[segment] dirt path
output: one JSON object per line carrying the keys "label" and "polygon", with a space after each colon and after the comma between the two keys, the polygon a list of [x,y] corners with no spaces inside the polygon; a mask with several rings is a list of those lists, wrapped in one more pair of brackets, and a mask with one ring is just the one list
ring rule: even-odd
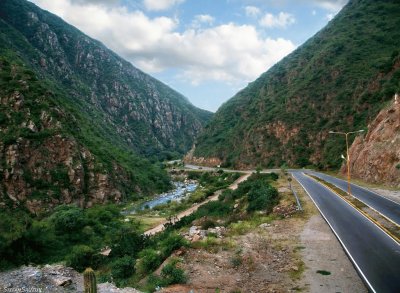
{"label": "dirt path", "polygon": [[[179,220],[184,217],[189,215],[196,211],[199,207],[211,201],[215,201],[217,200],[219,195],[221,194],[222,190],[215,192],[215,194],[204,201],[200,203],[195,205],[188,209],[182,212],[177,215],[177,220]],[[144,235],[153,235],[160,232],[164,229],[164,225],[168,222],[166,220],[153,228],[144,232]],[[236,180],[236,181],[229,186],[229,189],[233,190],[237,189],[238,185],[242,182],[246,180],[251,174],[251,172],[245,172],[247,173]]]}

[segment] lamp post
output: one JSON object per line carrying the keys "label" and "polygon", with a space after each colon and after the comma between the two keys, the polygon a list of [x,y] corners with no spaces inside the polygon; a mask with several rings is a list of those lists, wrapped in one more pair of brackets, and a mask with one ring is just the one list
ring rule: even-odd
{"label": "lamp post", "polygon": [[[350,158],[348,140],[348,136],[349,134],[358,133],[364,132],[364,130],[357,130],[359,131],[345,132],[341,132],[329,131],[330,134],[340,134],[345,135],[346,140],[346,144],[347,160],[346,158],[347,166],[347,172],[348,190],[348,195],[351,195],[350,175]],[[342,156],[343,158],[343,155]]]}

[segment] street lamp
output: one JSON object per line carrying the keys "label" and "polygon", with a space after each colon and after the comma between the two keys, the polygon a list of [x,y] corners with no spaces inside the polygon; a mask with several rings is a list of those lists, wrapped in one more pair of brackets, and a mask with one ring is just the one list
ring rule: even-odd
{"label": "street lamp", "polygon": [[[341,132],[329,131],[330,134],[340,134],[345,135],[346,141],[347,160],[346,158],[347,165],[347,172],[348,190],[348,194],[351,195],[350,178],[350,158],[348,140],[348,135],[351,134],[364,132],[364,130],[357,130],[359,131],[345,132]],[[342,158],[344,158],[343,156],[342,154]]]}

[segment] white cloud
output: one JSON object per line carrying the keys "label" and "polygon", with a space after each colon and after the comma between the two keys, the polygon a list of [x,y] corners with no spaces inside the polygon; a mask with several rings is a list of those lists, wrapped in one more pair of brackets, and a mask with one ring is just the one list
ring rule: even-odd
{"label": "white cloud", "polygon": [[270,13],[267,13],[260,19],[259,24],[262,26],[269,28],[284,28],[290,25],[295,23],[295,19],[293,15],[285,12],[281,12],[277,15],[274,15]]}
{"label": "white cloud", "polygon": [[316,3],[315,4],[327,10],[337,13],[349,0],[314,0],[312,1]]}
{"label": "white cloud", "polygon": [[252,6],[246,6],[245,8],[245,12],[247,16],[252,17],[257,17],[261,12],[261,11],[258,7]]}
{"label": "white cloud", "polygon": [[204,24],[208,25],[212,25],[214,23],[215,19],[215,18],[210,15],[206,14],[202,14],[200,15],[196,15],[193,21],[192,22],[192,26],[195,28],[199,28]]}
{"label": "white cloud", "polygon": [[329,13],[326,15],[326,19],[329,21],[333,19],[335,15],[335,13]]}
{"label": "white cloud", "polygon": [[147,10],[156,11],[166,10],[176,5],[184,2],[186,0],[144,0],[144,2],[143,2]]}
{"label": "white cloud", "polygon": [[311,14],[314,16],[317,14],[316,10],[312,10]]}
{"label": "white cloud", "polygon": [[[92,37],[100,40],[107,46],[143,70],[152,73],[169,69],[176,69],[180,74],[180,78],[195,84],[208,80],[215,80],[230,83],[239,83],[252,80],[293,50],[296,46],[290,41],[282,38],[274,39],[263,37],[254,26],[230,23],[198,29],[193,27],[182,31],[178,30],[179,21],[168,17],[160,17],[150,18],[140,11],[129,11],[125,8],[113,8],[104,6],[73,4],[68,0],[49,1],[45,0],[33,0],[38,5],[57,14],[68,22],[74,25]],[[204,15],[198,17],[199,21],[207,22],[211,24],[214,19],[210,16]]]}

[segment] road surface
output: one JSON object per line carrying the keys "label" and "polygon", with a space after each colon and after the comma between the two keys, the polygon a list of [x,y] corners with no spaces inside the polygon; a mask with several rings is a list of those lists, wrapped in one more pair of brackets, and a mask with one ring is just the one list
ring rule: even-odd
{"label": "road surface", "polygon": [[400,245],[374,224],[340,197],[321,184],[305,175],[301,172],[292,172],[293,176],[303,187],[309,195],[339,240],[358,271],[372,292],[400,292]]}
{"label": "road surface", "polygon": [[[376,193],[366,189],[354,184],[351,184],[351,194],[356,198],[377,211],[398,225],[400,225],[400,204],[399,204]],[[308,173],[316,176],[334,185],[347,192],[347,181],[346,181],[321,173],[309,171]]]}

